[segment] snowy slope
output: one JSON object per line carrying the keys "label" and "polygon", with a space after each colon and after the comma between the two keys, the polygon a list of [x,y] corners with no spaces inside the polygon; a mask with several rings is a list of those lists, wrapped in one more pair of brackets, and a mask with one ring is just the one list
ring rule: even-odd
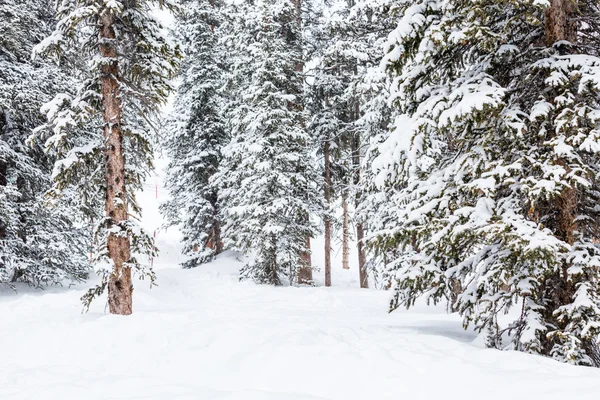
{"label": "snowy slope", "polygon": [[76,400],[109,399],[298,400],[469,399],[473,398],[531,400],[596,399],[600,390],[600,370],[562,365],[551,360],[519,353],[483,349],[473,342],[474,335],[463,331],[457,318],[427,308],[386,314],[388,292],[345,288],[277,288],[237,282],[236,274],[239,264],[230,253],[210,265],[193,270],[165,269],[158,270],[160,287],[151,289],[138,282],[134,295],[134,315],[127,317],[106,315],[102,301],[96,302],[89,313],[82,315],[79,300],[83,287],[69,289],[51,288],[41,293],[24,290],[17,295],[4,291],[0,296],[2,359],[0,363],[0,400],[47,399]]}

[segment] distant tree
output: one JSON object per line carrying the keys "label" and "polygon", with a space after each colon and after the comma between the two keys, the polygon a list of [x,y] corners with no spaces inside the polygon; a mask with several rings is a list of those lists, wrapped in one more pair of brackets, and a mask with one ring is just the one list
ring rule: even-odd
{"label": "distant tree", "polygon": [[321,197],[317,191],[319,180],[312,158],[309,138],[304,127],[305,113],[300,100],[302,77],[295,64],[301,57],[297,47],[289,45],[289,36],[299,35],[295,9],[288,0],[275,1],[262,1],[254,4],[254,13],[248,13],[244,25],[249,60],[247,66],[252,73],[250,82],[239,92],[245,102],[234,109],[230,117],[233,134],[232,140],[223,150],[223,161],[215,180],[220,188],[225,243],[250,255],[252,260],[242,269],[242,277],[276,285],[282,284],[284,276],[292,281],[306,264],[302,256],[307,250],[306,237],[314,236],[315,228],[307,216],[320,213],[322,205]]}
{"label": "distant tree", "polygon": [[225,84],[222,36],[221,26],[223,22],[222,4],[215,0],[186,0],[181,3],[183,10],[177,17],[176,34],[180,42],[184,44],[186,57],[179,74],[180,83],[175,101],[174,111],[165,136],[165,146],[170,160],[166,184],[172,198],[161,207],[169,225],[179,225],[183,233],[184,253],[189,257],[182,266],[189,269],[211,260],[223,250],[217,188],[209,182],[218,168],[222,158],[221,149],[229,139],[225,126],[225,112],[227,100],[221,90]]}

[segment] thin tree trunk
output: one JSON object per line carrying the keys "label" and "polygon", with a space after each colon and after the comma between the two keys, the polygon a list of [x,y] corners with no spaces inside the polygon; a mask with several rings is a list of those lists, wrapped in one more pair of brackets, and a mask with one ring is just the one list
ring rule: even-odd
{"label": "thin tree trunk", "polygon": [[[360,286],[362,288],[368,288],[368,278],[366,268],[366,259],[363,242],[364,236],[364,228],[362,222],[358,221],[356,223],[356,233],[358,257],[358,262]],[[354,171],[354,182],[356,193],[355,197],[356,205],[357,207],[360,201],[360,191],[358,188],[360,181],[360,140],[356,134],[352,141],[353,144],[352,155]]]}
{"label": "thin tree trunk", "polygon": [[[362,222],[356,217],[356,233],[358,257],[358,263],[360,287],[363,288],[368,288],[368,277],[366,269],[366,258],[363,241],[364,239],[364,227]],[[360,203],[361,191],[359,187],[360,183],[360,160],[361,156],[360,143],[360,133],[355,131],[351,141],[352,149],[352,159],[354,171],[355,201],[355,210],[357,209]],[[360,119],[360,99],[358,95],[354,98],[354,120],[357,121]],[[358,59],[354,59],[354,75],[358,76]]]}
{"label": "thin tree trunk", "polygon": [[[311,248],[311,238],[308,234],[305,239],[306,247],[307,251],[301,252],[300,257],[303,264],[299,270],[298,275],[298,284],[311,284],[313,280],[312,264],[310,248]],[[301,32],[302,26],[302,12],[301,8],[302,2],[301,0],[291,0],[296,12],[296,21],[299,33]],[[296,72],[302,73],[304,68],[304,64],[303,60],[297,60],[294,65]],[[302,46],[300,38],[296,38],[296,45],[300,47],[299,50],[302,50],[301,46]],[[293,107],[303,108],[303,104],[294,104]],[[306,220],[309,222],[310,216],[306,214]]]}
{"label": "thin tree trunk", "polygon": [[342,229],[342,265],[343,269],[349,269],[349,256],[350,252],[349,247],[349,231],[348,208],[347,195],[344,193],[342,197],[343,220]]}
{"label": "thin tree trunk", "polygon": [[[358,219],[356,222],[356,233],[358,257],[359,279],[361,288],[368,288],[368,277],[366,269],[366,259],[363,240],[364,238],[364,228],[362,223]],[[360,200],[360,191],[359,187],[360,181],[360,137],[358,133],[355,133],[352,139],[352,159],[354,171],[354,184],[356,193],[355,196],[355,207],[358,207]],[[360,116],[360,106],[358,98],[355,103],[355,119],[358,120]]]}
{"label": "thin tree trunk", "polygon": [[325,230],[325,282],[325,286],[331,286],[331,219],[329,213],[331,198],[331,174],[330,151],[330,141],[325,139],[324,146],[324,164],[325,162],[324,171],[325,178],[324,187],[325,197],[328,207],[327,213],[324,220]]}
{"label": "thin tree trunk", "polygon": [[[6,160],[0,160],[0,186],[7,187],[7,182],[8,166]],[[8,118],[5,112],[1,106],[0,109],[0,137],[5,140],[5,132],[7,123],[6,120]],[[6,222],[0,219],[0,240],[6,239],[6,231],[7,227]],[[0,260],[0,267],[4,267],[3,263]]]}
{"label": "thin tree trunk", "polygon": [[[114,15],[105,12],[100,18],[100,37],[101,41],[100,50],[102,57],[108,60],[101,68],[101,83],[105,146],[104,152],[106,165],[105,177],[107,188],[105,210],[108,220],[108,229],[113,228],[128,219],[125,180],[125,158],[123,148],[123,139],[121,125],[121,111],[120,92],[118,78],[118,63],[115,45]],[[130,242],[128,236],[120,235],[111,230],[107,240],[108,254],[113,263],[113,270],[109,278],[108,289],[108,297],[110,314],[128,315],[132,313],[132,296],[133,288],[131,276],[131,268],[125,265],[130,259]]]}

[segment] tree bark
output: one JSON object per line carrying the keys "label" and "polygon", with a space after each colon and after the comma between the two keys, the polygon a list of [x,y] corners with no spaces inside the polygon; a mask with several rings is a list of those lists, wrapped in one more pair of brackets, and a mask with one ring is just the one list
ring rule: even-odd
{"label": "tree bark", "polygon": [[123,147],[123,138],[121,124],[121,108],[118,65],[114,24],[115,19],[111,12],[106,12],[100,16],[100,52],[102,57],[107,60],[101,68],[101,83],[105,146],[104,152],[105,162],[106,197],[105,210],[108,221],[108,229],[111,229],[107,241],[108,254],[113,263],[113,270],[109,278],[108,289],[108,296],[110,314],[128,315],[132,313],[132,296],[133,288],[131,274],[131,268],[126,264],[130,259],[130,244],[129,237],[122,231],[112,230],[128,219],[125,180],[125,157]]}
{"label": "tree bark", "polygon": [[[559,41],[565,41],[575,44],[577,40],[577,27],[575,19],[576,6],[574,0],[550,0],[550,6],[545,12],[544,37],[548,47],[556,45]],[[576,239],[577,224],[576,219],[579,200],[577,190],[573,187],[564,187],[559,195],[553,199],[553,206],[555,210],[554,231],[557,237],[569,244],[573,244]],[[556,320],[553,312],[560,307],[572,302],[575,291],[574,285],[568,274],[570,263],[565,260],[560,269],[545,281],[546,294],[549,299],[546,309],[546,318],[554,322],[559,328],[564,328],[564,321]],[[558,158],[555,163],[564,168],[567,174],[571,171],[568,159]],[[548,355],[555,344],[550,340],[544,340],[542,344]],[[564,51],[565,47],[561,47],[558,51]],[[584,347],[588,344],[584,342]]]}
{"label": "tree bark", "polygon": [[[356,218],[356,233],[358,257],[358,262],[360,286],[362,288],[368,288],[368,277],[366,269],[366,258],[363,241],[364,237],[364,227],[361,221]],[[360,180],[360,160],[361,156],[360,151],[360,137],[359,133],[354,133],[352,140],[352,159],[354,171],[355,201],[355,209],[357,208],[360,202],[361,193],[359,188]],[[358,98],[355,101],[355,120],[360,119],[360,104]]]}
{"label": "tree bark", "polygon": [[330,142],[327,138],[324,143],[324,164],[325,162],[324,171],[325,178],[324,187],[325,197],[328,207],[327,213],[324,220],[325,230],[325,282],[325,286],[331,286],[331,219],[329,214],[331,199],[331,174],[330,151]]}
{"label": "tree bark", "polygon": [[308,251],[301,253],[302,266],[299,270],[298,275],[298,284],[311,284],[313,281],[313,275],[310,250],[311,246],[311,241],[310,236],[306,236],[306,248]]}
{"label": "tree bark", "polygon": [[[546,10],[545,29],[545,38],[547,46],[551,46],[561,41],[567,41],[573,44],[577,43],[577,27],[575,19],[576,7],[573,0],[550,0],[550,7]],[[563,189],[560,195],[555,199],[555,203],[558,213],[556,221],[556,233],[561,239],[570,244],[574,244],[575,238],[577,207],[578,203],[577,192],[573,187]],[[563,167],[568,173],[570,170],[568,160],[560,159],[556,162]]]}
{"label": "tree bark", "polygon": [[347,195],[344,193],[342,197],[343,220],[342,229],[342,265],[343,269],[349,269],[349,252],[350,254],[349,245],[349,231],[348,208]]}
{"label": "tree bark", "polygon": [[[7,183],[8,165],[6,160],[0,160],[0,186],[7,187]],[[4,140],[6,137],[6,131],[5,133],[7,123],[6,121],[7,117],[6,113],[2,107],[0,107],[0,136]],[[0,240],[5,239],[6,237],[6,230],[7,226],[5,221],[0,220]]]}
{"label": "tree bark", "polygon": [[[311,284],[313,281],[313,277],[311,255],[310,249],[311,247],[311,238],[308,234],[305,239],[306,247],[307,251],[301,252],[300,257],[303,264],[299,270],[298,277],[298,284]],[[302,19],[301,0],[290,0],[294,6],[296,14],[296,21],[299,34],[302,28]],[[304,68],[304,61],[302,59],[295,61],[294,66],[296,72],[302,73]],[[298,46],[300,51],[302,50],[301,37],[296,37],[294,45]],[[303,109],[303,105],[299,103],[291,105],[299,109]],[[306,214],[306,220],[309,221],[310,216]]]}
{"label": "tree bark", "polygon": [[[356,220],[356,233],[358,257],[360,288],[368,288],[368,278],[366,268],[366,259],[363,242],[364,236],[364,228],[362,222]],[[360,181],[360,140],[357,133],[352,141],[352,156],[354,171],[354,183],[356,192],[355,199],[355,206],[358,206],[360,199],[360,191],[358,188]]]}
{"label": "tree bark", "polygon": [[551,46],[560,41],[566,41],[575,44],[577,40],[577,27],[574,15],[576,8],[574,0],[550,0],[550,7],[546,10],[545,21],[545,37],[547,46]]}

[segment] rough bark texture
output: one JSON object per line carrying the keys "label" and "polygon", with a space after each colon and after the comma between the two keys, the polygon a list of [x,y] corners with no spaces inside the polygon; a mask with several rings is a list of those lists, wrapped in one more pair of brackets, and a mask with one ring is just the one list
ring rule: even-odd
{"label": "rough bark texture", "polygon": [[[325,249],[325,286],[331,286],[331,218],[327,213],[324,220]],[[329,208],[331,201],[331,174],[330,151],[330,144],[329,140],[325,140],[324,145],[324,176],[325,180],[324,185],[324,191],[325,199]]]}
{"label": "rough bark texture", "polygon": [[[212,250],[215,255],[222,253],[223,249],[223,243],[221,237],[221,231],[220,220],[216,219],[212,226],[210,233],[206,241],[206,247]],[[199,250],[194,250],[197,251]]]}
{"label": "rough bark texture", "polygon": [[567,41],[573,43],[577,42],[577,28],[574,16],[576,9],[574,0],[550,0],[550,7],[546,10],[545,29],[545,37],[547,46],[551,46],[560,41]]}
{"label": "rough bark texture", "polygon": [[306,238],[306,247],[308,251],[301,253],[302,264],[303,264],[298,273],[298,284],[312,284],[313,280],[313,274],[311,262],[311,255],[310,251],[311,245],[311,241],[309,235]]}
{"label": "rough bark texture", "polygon": [[[115,43],[114,16],[110,13],[104,13],[100,18],[100,34],[101,42],[100,51],[103,58],[113,60],[103,65],[101,69],[101,82],[105,145],[104,155],[105,159],[106,198],[105,211],[109,221],[110,228],[128,219],[125,180],[125,158],[123,148],[123,139],[121,125],[121,111],[120,92],[118,78],[118,63]],[[109,278],[108,289],[108,297],[110,314],[128,315],[132,313],[132,296],[133,288],[131,276],[131,268],[125,265],[130,259],[130,243],[128,237],[110,232],[107,240],[108,254],[113,263],[113,271]]]}
{"label": "rough bark texture", "polygon": [[[553,46],[558,42],[565,41],[575,44],[577,40],[577,27],[575,17],[576,6],[573,0],[550,0],[550,7],[546,10],[545,21],[545,41],[547,46]],[[574,244],[576,237],[577,223],[578,191],[574,188],[563,188],[562,193],[553,200],[554,220],[549,223],[557,237],[569,244]],[[571,303],[575,290],[574,286],[568,275],[569,263],[564,262],[560,269],[552,276],[547,279],[544,283],[546,294],[551,300],[546,309],[548,321],[553,319],[558,328],[563,327],[564,321],[556,320],[553,313],[556,309],[567,304]],[[568,173],[571,169],[567,160],[559,158],[556,163],[564,168]],[[545,340],[542,344],[545,348],[545,353],[550,353],[554,343],[550,340]],[[565,51],[562,47],[559,51]]]}
{"label": "rough bark texture", "polygon": [[349,269],[349,256],[350,252],[349,247],[349,229],[348,210],[348,206],[347,197],[345,193],[342,198],[343,219],[342,230],[342,265],[343,269]]}

